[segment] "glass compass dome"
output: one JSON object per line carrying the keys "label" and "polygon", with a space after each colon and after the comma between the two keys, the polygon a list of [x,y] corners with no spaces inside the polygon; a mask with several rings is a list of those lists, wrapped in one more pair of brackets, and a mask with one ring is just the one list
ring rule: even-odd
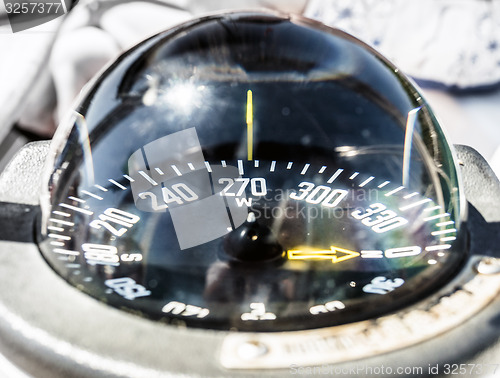
{"label": "glass compass dome", "polygon": [[125,53],[91,84],[72,116],[57,130],[46,172],[47,182],[42,198],[43,217],[39,237],[40,250],[54,270],[74,286],[104,303],[151,319],[191,327],[245,331],[289,331],[343,324],[385,314],[421,299],[451,277],[464,259],[464,209],[454,153],[430,108],[414,85],[382,56],[352,36],[300,17],[254,12],[211,16],[187,23],[148,39]]}

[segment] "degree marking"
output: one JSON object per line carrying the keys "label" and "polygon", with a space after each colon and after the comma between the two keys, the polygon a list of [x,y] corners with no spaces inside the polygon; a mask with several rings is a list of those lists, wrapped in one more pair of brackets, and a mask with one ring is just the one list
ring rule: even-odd
{"label": "degree marking", "polygon": [[85,190],[82,190],[82,193],[94,198],[98,200],[103,200],[103,198],[99,196]]}
{"label": "degree marking", "polygon": [[64,228],[60,227],[52,226],[48,226],[47,229],[53,231],[60,232],[64,232]]}
{"label": "degree marking", "polygon": [[74,224],[75,223],[71,222],[66,221],[53,218],[50,218],[49,221],[60,224],[68,226],[74,226]]}
{"label": "degree marking", "polygon": [[371,176],[360,184],[359,183],[359,187],[363,187],[373,180],[376,177],[372,176]]}
{"label": "degree marking", "polygon": [[412,192],[414,193],[411,193],[407,195],[404,196],[403,199],[409,199],[413,197],[418,195],[420,193],[416,192]]}
{"label": "degree marking", "polygon": [[310,166],[310,164],[305,164],[305,165],[300,174],[303,175],[305,174]]}
{"label": "degree marking", "polygon": [[271,163],[270,172],[274,172],[275,170],[276,165],[276,161],[272,161]]}
{"label": "degree marking", "polygon": [[100,185],[96,185],[98,184],[94,185],[95,187],[104,192],[106,192],[109,190],[104,187]]}
{"label": "degree marking", "polygon": [[59,248],[55,248],[57,249],[53,249],[53,252],[60,254],[66,255],[70,255],[77,256],[81,254],[77,251],[67,250]]}
{"label": "degree marking", "polygon": [[212,169],[208,161],[205,161],[205,165],[208,172],[211,173],[212,171]]}
{"label": "degree marking", "polygon": [[455,222],[450,220],[450,221],[441,222],[436,224],[436,226],[440,227],[449,225],[453,225]]}
{"label": "degree marking", "polygon": [[[143,171],[141,170],[137,172],[142,176],[150,183],[155,186],[156,186],[159,184],[154,180],[147,174]],[[127,189],[126,188],[122,186],[123,190]],[[116,185],[119,187],[121,186],[121,184],[119,184],[120,186]],[[110,179],[109,181],[113,183]]]}
{"label": "degree marking", "polygon": [[359,175],[359,172],[355,172],[348,178],[351,180],[353,180],[355,178]]}
{"label": "degree marking", "polygon": [[455,229],[446,229],[448,230],[443,230],[431,232],[431,235],[435,236],[440,235],[446,234],[449,233],[456,233],[457,230]]}
{"label": "degree marking", "polygon": [[[57,259],[61,261],[70,261],[69,256],[58,256]],[[53,252],[55,252],[54,249]],[[56,253],[58,253],[57,251]]]}
{"label": "degree marking", "polygon": [[[127,179],[128,181],[132,182],[136,181],[129,176],[124,174],[123,177]],[[158,168],[157,169],[158,171]]]}
{"label": "degree marking", "polygon": [[429,202],[433,200],[427,198],[405,206],[399,208],[399,210],[404,211],[405,211],[412,208],[416,207]]}
{"label": "degree marking", "polygon": [[71,196],[69,196],[68,199],[81,203],[85,203],[86,201],[81,199],[77,197]]}
{"label": "degree marking", "polygon": [[[238,166],[239,174],[243,176],[244,174],[243,162],[242,160],[238,160]],[[250,158],[249,160],[251,160]]]}
{"label": "degree marking", "polygon": [[65,212],[57,211],[52,211],[53,214],[60,215],[64,217],[69,217],[72,215],[70,214]]}
{"label": "degree marking", "polygon": [[62,203],[58,206],[64,207],[68,209],[88,215],[93,215],[93,212],[85,209],[80,208],[73,206],[70,205],[65,203]]}
{"label": "degree marking", "polygon": [[445,242],[452,241],[456,240],[456,237],[452,236],[448,237],[444,237],[440,239],[441,242]]}
{"label": "degree marking", "polygon": [[399,187],[385,194],[386,197],[391,196],[396,193],[404,189],[404,187],[402,186]]}
{"label": "degree marking", "polygon": [[71,240],[71,237],[64,235],[62,235],[50,233],[48,236],[50,238],[61,240],[65,240],[67,241]]}
{"label": "degree marking", "polygon": [[330,183],[334,182],[337,177],[340,176],[340,175],[343,171],[343,169],[339,169],[328,179],[327,183],[332,184]]}
{"label": "degree marking", "polygon": [[85,203],[85,201],[80,198],[72,196],[69,196],[68,199],[70,199],[70,200],[82,203]]}
{"label": "degree marking", "polygon": [[178,176],[182,176],[182,174],[178,168],[177,169],[176,165],[171,165],[171,166],[174,171]]}
{"label": "degree marking", "polygon": [[443,214],[439,214],[434,216],[427,217],[422,220],[427,221],[428,221],[432,220],[437,219],[451,215],[448,213],[441,213]]}

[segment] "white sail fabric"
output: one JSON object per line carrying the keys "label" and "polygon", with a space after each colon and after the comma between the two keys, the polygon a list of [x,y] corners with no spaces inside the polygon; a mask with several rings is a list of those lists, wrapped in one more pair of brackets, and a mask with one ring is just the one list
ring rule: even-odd
{"label": "white sail fabric", "polygon": [[398,0],[310,0],[305,12],[305,16],[317,19],[325,24],[342,29],[371,45],[388,57],[406,73],[418,79],[444,84],[445,86],[463,89],[490,86],[500,83],[500,0],[422,0],[418,1]]}

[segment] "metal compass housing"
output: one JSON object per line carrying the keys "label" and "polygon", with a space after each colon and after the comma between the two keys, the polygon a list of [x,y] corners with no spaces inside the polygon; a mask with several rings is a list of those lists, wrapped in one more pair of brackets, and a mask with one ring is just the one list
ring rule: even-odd
{"label": "metal compass housing", "polygon": [[146,318],[190,327],[247,332],[308,330],[361,321],[397,311],[429,295],[454,276],[465,259],[463,220],[466,214],[454,154],[427,104],[412,83],[384,58],[352,36],[305,19],[258,12],[212,16],[186,24],[148,39],[123,55],[92,83],[73,115],[59,129],[52,146],[42,204],[39,245],[45,260],[70,284],[102,302]]}

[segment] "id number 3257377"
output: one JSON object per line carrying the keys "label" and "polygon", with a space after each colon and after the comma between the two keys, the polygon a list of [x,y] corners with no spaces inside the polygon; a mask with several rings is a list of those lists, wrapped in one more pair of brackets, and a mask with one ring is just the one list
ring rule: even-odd
{"label": "id number 3257377", "polygon": [[[493,363],[491,364],[444,364],[442,372],[438,372],[447,375],[453,375],[463,377],[479,376],[484,374],[490,376],[500,376],[500,363],[495,364]],[[433,368],[437,371],[438,366]]]}
{"label": "id number 3257377", "polygon": [[6,1],[5,4],[6,13],[9,14],[61,14],[66,13],[66,6],[62,0],[58,2],[29,1],[25,2],[12,2]]}

